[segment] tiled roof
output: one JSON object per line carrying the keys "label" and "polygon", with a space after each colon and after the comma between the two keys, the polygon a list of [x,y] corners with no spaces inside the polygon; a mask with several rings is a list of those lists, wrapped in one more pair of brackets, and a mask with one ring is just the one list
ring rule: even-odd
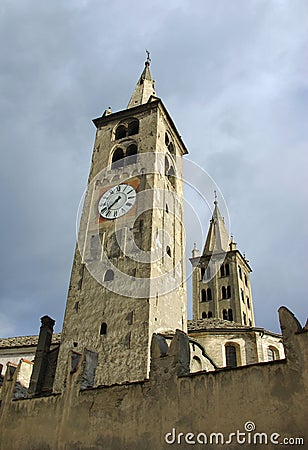
{"label": "tiled roof", "polygon": [[[6,338],[0,338],[0,348],[19,347],[33,346],[37,346],[38,341],[38,337],[39,336],[36,335],[32,336],[21,336]],[[52,344],[59,344],[61,339],[61,333],[54,333],[52,339]]]}
{"label": "tiled roof", "polygon": [[217,318],[210,318],[210,319],[188,320],[187,325],[188,323],[188,333],[192,331],[211,329],[218,329],[216,328],[225,329],[238,329],[240,328],[248,330],[251,328],[232,321],[230,321]]}

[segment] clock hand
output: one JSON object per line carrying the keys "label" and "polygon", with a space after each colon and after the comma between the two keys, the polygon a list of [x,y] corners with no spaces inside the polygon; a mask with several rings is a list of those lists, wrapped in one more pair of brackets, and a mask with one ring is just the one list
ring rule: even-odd
{"label": "clock hand", "polygon": [[112,204],[108,206],[109,211],[121,198],[121,196],[119,196]]}

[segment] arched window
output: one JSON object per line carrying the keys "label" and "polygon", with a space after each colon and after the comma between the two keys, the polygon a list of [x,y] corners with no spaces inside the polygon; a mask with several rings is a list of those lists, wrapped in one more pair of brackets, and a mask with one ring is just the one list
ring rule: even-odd
{"label": "arched window", "polygon": [[104,322],[102,322],[100,329],[100,335],[106,335],[107,333],[107,324]]}
{"label": "arched window", "polygon": [[247,306],[250,310],[250,300],[248,296],[246,299],[247,303]]}
{"label": "arched window", "polygon": [[226,293],[226,288],[224,286],[221,288],[222,292],[222,299],[226,299],[227,298]]}
{"label": "arched window", "polygon": [[229,309],[228,310],[228,319],[229,321],[233,321],[233,312],[231,308]]}
{"label": "arched window", "polygon": [[201,280],[202,282],[205,274],[205,269],[203,266],[201,269]]}
{"label": "arched window", "polygon": [[247,325],[247,322],[246,315],[247,314],[243,313],[243,319],[244,325]]}
{"label": "arched window", "polygon": [[198,356],[194,355],[192,359],[192,363],[191,372],[195,372],[203,370],[202,369],[202,365],[201,360]]}
{"label": "arched window", "polygon": [[165,208],[167,215],[169,212],[169,210],[168,205],[167,203]]}
{"label": "arched window", "polygon": [[212,300],[212,293],[210,288],[208,288],[207,291],[207,300],[210,301]]}
{"label": "arched window", "polygon": [[244,303],[244,292],[242,288],[241,290],[241,298]]}
{"label": "arched window", "polygon": [[135,144],[131,144],[126,150],[126,157],[129,157],[129,159],[125,161],[126,166],[127,165],[135,163],[137,159],[137,147]]}
{"label": "arched window", "polygon": [[268,356],[268,361],[273,361],[275,359],[275,355],[272,349],[270,348],[269,347],[267,352]]}
{"label": "arched window", "polygon": [[228,313],[226,309],[223,309],[223,318],[224,320],[228,320]]}
{"label": "arched window", "polygon": [[277,349],[271,346],[272,347],[269,347],[267,351],[268,361],[273,361],[279,359],[279,353]]}
{"label": "arched window", "polygon": [[174,154],[175,153],[175,149],[173,144],[171,141],[168,146],[168,149],[171,154]]}
{"label": "arched window", "polygon": [[249,321],[249,326],[252,326],[252,322],[250,318]]}
{"label": "arched window", "polygon": [[127,135],[129,136],[134,135],[139,133],[139,121],[136,119],[135,119],[130,122],[129,121]]}
{"label": "arched window", "polygon": [[175,172],[173,166],[171,166],[168,172],[168,177],[173,177],[175,176]]}
{"label": "arched window", "polygon": [[207,298],[206,291],[207,290],[203,289],[201,291],[201,300],[202,302],[206,302]]}
{"label": "arched window", "polygon": [[169,137],[166,131],[165,136],[165,143],[167,147],[169,143]]}
{"label": "arched window", "polygon": [[104,279],[104,281],[112,281],[114,278],[114,274],[113,270],[109,269],[108,269],[105,274]]}
{"label": "arched window", "polygon": [[171,257],[171,250],[169,246],[166,246],[166,252],[169,257]]}
{"label": "arched window", "polygon": [[221,265],[220,269],[220,273],[221,277],[224,277],[225,276],[224,265]]}
{"label": "arched window", "polygon": [[228,285],[227,288],[227,298],[231,298],[231,286]]}
{"label": "arched window", "polygon": [[225,266],[225,272],[226,276],[229,276],[230,274],[230,269],[229,264],[228,262]]}
{"label": "arched window", "polygon": [[176,182],[175,171],[173,166],[170,166],[170,168],[168,172],[168,179],[174,189],[176,188]]}
{"label": "arched window", "polygon": [[248,286],[248,283],[246,274],[244,274],[244,281],[246,286]]}
{"label": "arched window", "polygon": [[119,139],[126,137],[126,129],[125,125],[121,124],[117,127],[117,128],[115,132],[115,138],[116,140]]}
{"label": "arched window", "polygon": [[207,313],[206,312],[202,312],[202,318],[207,318]]}
{"label": "arched window", "polygon": [[236,367],[238,366],[237,359],[236,348],[234,345],[228,344],[225,347],[226,363],[226,367],[231,367],[229,368]]}
{"label": "arched window", "polygon": [[208,314],[208,318],[212,318],[213,315],[211,310],[210,312],[209,310]]}
{"label": "arched window", "polygon": [[240,266],[239,265],[238,271],[239,269],[239,276],[242,281],[242,270]]}
{"label": "arched window", "polygon": [[123,157],[124,159],[124,152],[122,148],[119,147],[115,149],[115,150],[112,157],[112,167],[117,168],[123,166],[124,164]]}

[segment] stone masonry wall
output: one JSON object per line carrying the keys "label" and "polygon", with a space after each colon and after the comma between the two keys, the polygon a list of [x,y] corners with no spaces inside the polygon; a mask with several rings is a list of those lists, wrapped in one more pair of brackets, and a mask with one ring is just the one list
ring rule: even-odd
{"label": "stone masonry wall", "polygon": [[[214,432],[223,434],[225,440],[229,439],[229,433],[240,431],[239,439],[246,439],[246,443],[239,444],[232,435],[230,444],[211,445],[207,444],[206,448],[225,449],[251,448],[258,449],[278,448],[274,443],[264,444],[264,439],[269,439],[274,432],[272,439],[277,442],[285,438],[303,438],[307,442],[303,445],[292,445],[293,448],[307,448],[308,437],[306,420],[307,416],[308,364],[307,341],[308,337],[307,328],[303,329],[287,308],[280,308],[280,318],[287,359],[232,369],[223,369],[212,373],[201,372],[189,375],[189,346],[187,336],[182,332],[177,332],[168,350],[161,337],[154,335],[151,350],[152,357],[150,379],[142,382],[80,390],[80,384],[86,360],[82,360],[76,372],[68,374],[66,388],[63,394],[22,400],[11,400],[17,371],[12,380],[5,379],[0,420],[0,450],[7,450],[120,450],[169,449],[174,440],[173,447],[182,449],[205,448],[204,443],[197,444],[197,438],[202,442]],[[263,440],[263,444],[248,445],[248,439]],[[211,440],[222,439],[214,435]],[[267,434],[261,436],[255,432]]]}

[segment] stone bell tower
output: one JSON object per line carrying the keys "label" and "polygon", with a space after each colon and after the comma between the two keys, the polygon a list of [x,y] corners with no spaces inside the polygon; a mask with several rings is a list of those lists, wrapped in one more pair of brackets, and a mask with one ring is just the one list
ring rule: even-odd
{"label": "stone bell tower", "polygon": [[182,157],[187,150],[168,112],[160,99],[156,96],[148,59],[126,110],[112,113],[109,107],[101,117],[93,120],[97,129],[87,190],[84,201],[77,246],[73,263],[54,387],[54,392],[59,392],[63,389],[66,373],[70,370],[69,353],[80,354],[86,349],[95,354],[97,362],[95,370],[94,385],[105,385],[145,379],[149,372],[149,353],[152,334],[156,332],[174,332],[177,328],[186,331],[186,295],[183,214],[183,194]]}
{"label": "stone bell tower", "polygon": [[245,256],[238,250],[235,242],[230,237],[219,209],[217,200],[215,199],[213,212],[203,252],[201,256],[195,246],[190,259],[193,267],[193,317],[195,320],[204,318],[204,319],[213,317],[236,322],[244,325],[251,326],[255,326],[250,279],[250,275],[251,269]]}

